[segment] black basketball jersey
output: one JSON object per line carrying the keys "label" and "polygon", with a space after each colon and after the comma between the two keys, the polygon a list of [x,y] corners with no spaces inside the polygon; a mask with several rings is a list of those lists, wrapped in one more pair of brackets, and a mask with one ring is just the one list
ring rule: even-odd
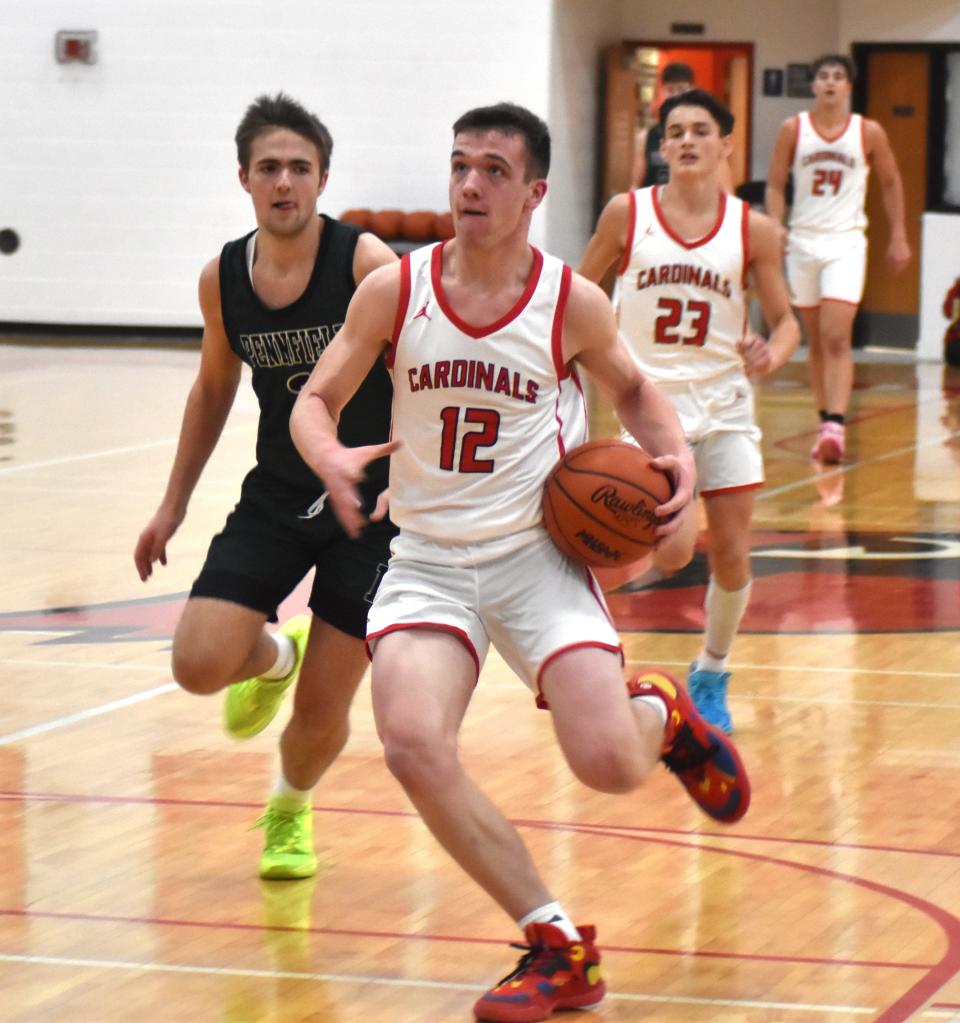
{"label": "black basketball jersey", "polygon": [[644,179],[637,187],[649,187],[653,185],[668,183],[669,178],[669,167],[660,151],[660,145],[662,138],[662,130],[659,124],[654,124],[648,129],[645,142],[646,173]]}
{"label": "black basketball jersey", "polygon": [[[280,309],[270,309],[255,294],[247,267],[247,246],[252,233],[226,244],[222,250],[219,270],[222,314],[228,340],[236,355],[252,368],[252,382],[260,407],[256,454],[257,463],[244,480],[244,489],[254,486],[278,499],[307,499],[308,504],[324,490],[322,484],[300,457],[290,436],[289,421],[294,402],[318,358],[344,321],[347,308],[356,287],[353,275],[353,260],[359,232],[356,228],[323,215],[324,225],[314,268],[306,289],[292,304]],[[383,361],[379,359],[341,414],[337,433],[341,442],[350,447],[385,442],[389,436],[393,387]],[[387,458],[370,464],[362,491],[368,504],[387,486]]]}

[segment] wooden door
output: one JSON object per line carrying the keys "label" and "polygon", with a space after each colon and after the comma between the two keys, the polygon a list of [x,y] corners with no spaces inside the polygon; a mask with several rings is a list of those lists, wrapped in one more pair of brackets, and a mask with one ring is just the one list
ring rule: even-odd
{"label": "wooden door", "polygon": [[749,179],[750,96],[751,82],[751,56],[738,54],[730,58],[727,67],[727,90],[726,101],[735,118],[730,161],[733,183],[735,187]]}
{"label": "wooden door", "polygon": [[879,122],[887,132],[903,181],[907,235],[914,257],[909,267],[900,274],[894,274],[888,266],[885,255],[890,235],[878,181],[872,175],[868,192],[867,211],[869,221],[867,279],[863,302],[864,310],[871,313],[917,315],[919,308],[919,266],[921,215],[926,206],[927,140],[929,113],[929,54],[921,51],[883,51],[871,52],[868,57],[867,100],[865,115]]}
{"label": "wooden door", "polygon": [[637,113],[636,74],[633,64],[633,47],[618,43],[607,50],[605,65],[604,141],[601,206],[615,194],[628,190],[631,186]]}

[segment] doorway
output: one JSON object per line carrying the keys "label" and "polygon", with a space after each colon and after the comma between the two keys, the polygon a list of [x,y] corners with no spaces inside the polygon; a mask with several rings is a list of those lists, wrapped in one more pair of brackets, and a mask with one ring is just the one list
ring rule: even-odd
{"label": "doorway", "polygon": [[903,183],[906,235],[914,258],[901,274],[894,274],[888,267],[885,256],[890,234],[878,181],[871,175],[866,205],[869,238],[866,285],[853,339],[857,345],[872,344],[912,348],[917,338],[919,318],[921,215],[928,207],[929,149],[931,121],[931,63],[933,55],[928,47],[858,44],[852,48],[859,75],[854,90],[854,107],[884,127],[896,159]]}
{"label": "doorway", "polygon": [[660,73],[666,64],[676,62],[688,64],[693,71],[696,86],[712,93],[724,102],[734,115],[733,148],[730,160],[734,187],[748,180],[750,170],[752,119],[753,43],[707,43],[678,46],[675,41],[625,41],[609,47],[605,55],[605,90],[602,161],[597,212],[612,195],[632,188],[632,171],[638,134],[656,122],[660,103]]}

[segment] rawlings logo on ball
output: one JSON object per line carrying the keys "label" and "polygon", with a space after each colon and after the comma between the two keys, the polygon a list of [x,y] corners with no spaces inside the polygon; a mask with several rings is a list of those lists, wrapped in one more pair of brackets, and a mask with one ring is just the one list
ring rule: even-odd
{"label": "rawlings logo on ball", "polygon": [[604,439],[584,443],[566,452],[546,479],[541,500],[544,525],[556,545],[566,556],[591,567],[617,567],[633,564],[649,554],[659,540],[657,532],[662,523],[655,510],[671,499],[672,487],[669,475],[656,468],[650,456],[638,446],[615,439]]}
{"label": "rawlings logo on ball", "polygon": [[659,525],[659,521],[656,515],[650,510],[642,499],[635,502],[630,502],[623,499],[615,486],[607,484],[597,488],[590,497],[593,503],[602,503],[618,521],[629,522],[641,519],[653,526]]}

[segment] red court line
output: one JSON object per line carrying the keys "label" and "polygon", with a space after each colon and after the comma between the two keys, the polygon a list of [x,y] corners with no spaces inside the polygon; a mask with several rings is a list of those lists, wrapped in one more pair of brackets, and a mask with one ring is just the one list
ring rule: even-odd
{"label": "red court line", "polygon": [[[680,829],[641,825],[592,824],[586,822],[557,822],[562,825],[568,823],[574,826],[597,827],[610,831],[639,832],[677,836],[728,838],[749,842],[762,842],[833,849],[951,858],[960,858],[960,851],[937,848],[907,847],[877,844],[845,842],[776,835],[694,829]],[[67,793],[34,793],[0,790],[0,800],[23,801],[56,801],[81,803],[88,802],[118,805],[163,805],[252,810],[259,813],[263,810],[263,802],[220,800],[203,800],[172,798],[75,794]],[[419,820],[419,815],[413,811],[313,805],[312,810],[318,813],[395,817]],[[511,822],[516,825],[542,826],[551,822],[513,818]]]}
{"label": "red court line", "polygon": [[594,828],[574,825],[553,825],[545,823],[539,826],[544,830],[560,830],[653,843],[688,849],[697,849],[780,866],[840,881],[862,887],[911,907],[928,916],[941,927],[948,942],[942,958],[932,967],[895,1002],[875,1018],[874,1023],[905,1023],[960,971],[960,920],[942,908],[910,893],[859,877],[830,869],[745,851],[707,845],[686,843],[671,839],[606,831],[602,826]]}
{"label": "red court line", "polygon": [[[779,866],[859,886],[916,909],[938,924],[946,937],[947,947],[940,961],[926,969],[926,974],[876,1019],[873,1023],[904,1023],[960,970],[960,920],[942,908],[910,893],[854,875],[757,853],[672,839],[650,834],[633,834],[620,828],[545,821],[514,820],[516,826],[545,830],[563,831],[658,844],[686,849],[696,849]],[[89,802],[218,806],[224,807],[251,806],[259,808],[261,804],[239,804],[136,797],[60,796],[53,794],[19,794],[0,790],[0,796],[8,798]],[[409,811],[382,811],[351,809],[328,809],[323,812],[360,813],[368,815],[415,818],[416,814]]]}
{"label": "red court line", "polygon": [[[235,921],[196,920],[43,910],[0,908],[0,917],[59,920],[79,922],[142,925],[250,932],[307,933],[319,936],[365,938],[503,946],[504,939],[473,936],[376,931],[372,930],[254,924]],[[680,958],[695,958],[798,965],[838,966],[868,969],[915,970],[930,970],[931,964],[760,954],[639,947],[603,943],[603,951],[639,955],[655,955]]]}

